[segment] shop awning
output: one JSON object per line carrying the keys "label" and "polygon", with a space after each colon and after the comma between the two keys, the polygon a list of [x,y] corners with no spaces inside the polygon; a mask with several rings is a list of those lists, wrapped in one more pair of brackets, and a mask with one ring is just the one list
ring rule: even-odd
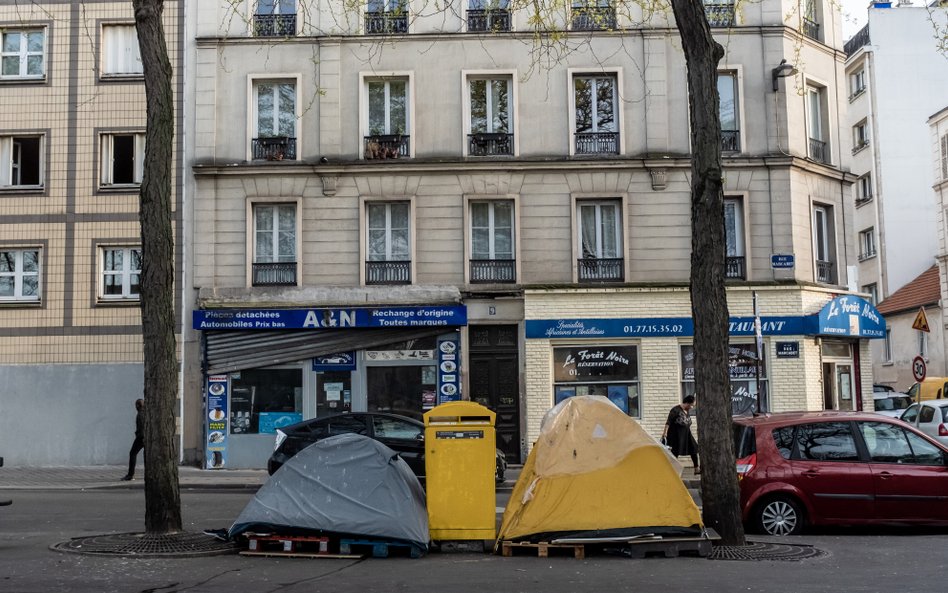
{"label": "shop awning", "polygon": [[398,328],[291,331],[205,331],[207,374],[211,375],[293,362],[336,353],[377,347],[396,342],[437,336],[452,331],[452,327]]}

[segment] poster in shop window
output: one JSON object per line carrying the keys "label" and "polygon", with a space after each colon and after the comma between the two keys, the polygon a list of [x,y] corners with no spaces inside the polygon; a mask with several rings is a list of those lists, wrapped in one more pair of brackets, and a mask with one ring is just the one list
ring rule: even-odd
{"label": "poster in shop window", "polygon": [[[730,344],[729,349],[729,372],[733,415],[746,415],[757,411],[757,387],[756,382],[757,374],[757,357],[755,344]],[[682,366],[682,376],[685,394],[694,393],[694,347],[690,345],[681,346]],[[761,405],[763,411],[768,411],[766,353],[761,359],[761,389],[764,396]],[[700,395],[695,410],[700,410]]]}
{"label": "poster in shop window", "polygon": [[206,400],[207,414],[206,425],[205,468],[210,469],[216,469],[223,468],[226,464],[227,438],[228,430],[227,423],[228,401],[228,380],[227,375],[215,375],[207,377]]}
{"label": "poster in shop window", "polygon": [[637,379],[638,366],[636,346],[576,346],[554,348],[554,383],[581,382],[621,382]]}

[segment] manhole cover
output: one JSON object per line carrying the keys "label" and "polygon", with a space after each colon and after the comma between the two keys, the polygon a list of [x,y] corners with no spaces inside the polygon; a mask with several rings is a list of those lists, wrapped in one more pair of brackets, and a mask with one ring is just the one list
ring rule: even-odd
{"label": "manhole cover", "polygon": [[235,542],[225,542],[201,533],[182,532],[177,534],[155,535],[140,533],[126,533],[99,535],[76,538],[49,546],[52,550],[68,553],[105,556],[143,557],[163,557],[170,558],[219,555],[236,553],[241,549]]}
{"label": "manhole cover", "polygon": [[801,561],[825,556],[826,552],[810,545],[750,542],[745,546],[714,546],[708,559],[717,560],[750,561]]}

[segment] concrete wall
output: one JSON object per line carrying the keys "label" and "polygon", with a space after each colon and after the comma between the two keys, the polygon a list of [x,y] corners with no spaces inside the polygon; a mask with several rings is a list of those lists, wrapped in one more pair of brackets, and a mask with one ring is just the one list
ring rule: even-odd
{"label": "concrete wall", "polygon": [[[881,353],[875,367],[875,382],[888,385],[900,391],[907,391],[915,381],[912,375],[912,361],[919,353],[918,331],[911,328],[918,311],[916,310],[885,316],[886,324],[890,333],[892,361],[883,361]],[[944,324],[939,322],[942,318],[942,309],[938,307],[925,307],[931,331],[927,338],[928,350],[926,358],[927,376],[948,376],[948,365],[946,365],[944,336]]]}
{"label": "concrete wall", "polygon": [[0,365],[0,383],[3,387],[0,399],[0,455],[9,466],[59,466],[117,464],[127,464],[129,449],[134,438],[135,414],[134,401],[142,396],[143,371],[141,364],[88,364],[84,365]]}

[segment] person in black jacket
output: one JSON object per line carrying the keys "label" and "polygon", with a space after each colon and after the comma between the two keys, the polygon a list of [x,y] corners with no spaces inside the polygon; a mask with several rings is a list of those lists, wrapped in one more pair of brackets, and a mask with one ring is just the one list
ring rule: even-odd
{"label": "person in black jacket", "polygon": [[135,467],[138,454],[144,447],[143,437],[144,433],[142,412],[143,414],[144,400],[138,398],[135,402],[135,407],[137,411],[136,418],[135,438],[131,447],[129,454],[129,460],[128,473],[120,479],[123,481],[131,481],[134,477]]}
{"label": "person in black jacket", "polygon": [[697,451],[697,444],[691,432],[691,426],[692,420],[690,412],[696,400],[695,396],[689,395],[684,398],[681,404],[674,406],[670,411],[663,431],[662,440],[668,446],[675,457],[686,455],[691,457],[694,467],[695,474],[700,474],[700,469]]}

